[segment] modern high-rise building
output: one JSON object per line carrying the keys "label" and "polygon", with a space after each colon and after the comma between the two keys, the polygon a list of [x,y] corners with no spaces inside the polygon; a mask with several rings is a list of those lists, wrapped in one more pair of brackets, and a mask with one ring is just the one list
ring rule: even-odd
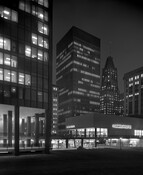
{"label": "modern high-rise building", "polygon": [[114,114],[119,115],[119,93],[118,84],[117,73],[117,69],[114,64],[113,59],[111,56],[108,56],[106,61],[105,66],[102,71],[102,78],[101,87],[100,104],[101,102],[100,109],[101,113],[108,114]]}
{"label": "modern high-rise building", "polygon": [[51,131],[52,135],[57,135],[58,125],[58,87],[55,85],[53,85],[53,95],[52,93],[53,99],[53,103],[52,101],[53,107],[53,111],[52,126]]}
{"label": "modern high-rise building", "polygon": [[123,77],[124,83],[124,100],[125,98],[124,105],[124,111],[125,115],[129,115],[134,116],[136,117],[140,115],[140,116],[143,115],[143,67],[141,67],[137,69],[129,72],[123,75],[125,76]]}
{"label": "modern high-rise building", "polygon": [[0,136],[0,151],[5,149],[8,150],[12,150],[17,155],[23,149],[27,150],[43,148],[48,153],[50,146],[50,142],[52,111],[52,0],[17,0],[13,1],[5,0],[1,0],[0,3]]}
{"label": "modern high-rise building", "polygon": [[75,117],[80,115],[80,114],[99,111],[100,107],[100,39],[76,27],[72,27],[62,39],[58,42],[57,47],[56,70],[56,81],[59,88],[59,128],[61,131],[65,129],[64,121],[65,123],[65,118],[70,117]]}

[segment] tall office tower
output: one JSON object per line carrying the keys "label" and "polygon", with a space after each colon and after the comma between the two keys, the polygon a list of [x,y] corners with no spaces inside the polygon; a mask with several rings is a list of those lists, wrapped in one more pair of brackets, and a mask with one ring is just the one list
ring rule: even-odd
{"label": "tall office tower", "polygon": [[57,131],[58,127],[57,129],[58,125],[58,87],[55,85],[53,85],[53,114],[52,123],[52,127],[51,132],[52,130],[52,135],[56,135],[57,133]]}
{"label": "tall office tower", "polygon": [[72,27],[64,37],[58,42],[57,47],[56,71],[56,77],[57,85],[59,88],[59,128],[62,132],[65,128],[64,122],[66,117],[75,117],[81,114],[91,112],[99,111],[100,100],[99,95],[100,97],[100,40],[94,36],[75,27]]}
{"label": "tall office tower", "polygon": [[113,58],[110,56],[108,56],[106,61],[105,66],[102,71],[102,80],[101,87],[100,104],[101,102],[100,109],[101,113],[108,114],[114,114],[119,115],[119,93],[118,86],[117,73],[117,69],[114,64],[113,62]]}
{"label": "tall office tower", "polygon": [[[16,0],[12,1],[6,0],[1,0],[0,3],[0,110],[0,121],[4,124],[0,126],[1,137],[0,142],[4,145],[12,147],[15,154],[19,154],[22,144],[25,144],[27,149],[33,145],[38,148],[42,142],[46,151],[48,152],[50,144],[50,128],[52,112],[52,0]],[[41,137],[40,132],[47,133]],[[33,127],[35,131],[31,131]],[[40,116],[42,112],[44,115]]]}
{"label": "tall office tower", "polygon": [[135,116],[143,115],[143,67],[141,67],[137,69],[132,71],[125,74],[124,75],[123,79],[124,81],[124,100],[125,98],[124,105],[124,111],[125,115],[131,115],[137,117]]}

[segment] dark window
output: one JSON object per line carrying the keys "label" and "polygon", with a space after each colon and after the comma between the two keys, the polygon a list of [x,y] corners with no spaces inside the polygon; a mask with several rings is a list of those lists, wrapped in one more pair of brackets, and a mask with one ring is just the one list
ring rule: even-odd
{"label": "dark window", "polygon": [[32,89],[33,87],[36,88],[37,84],[37,80],[36,76],[32,76]]}
{"label": "dark window", "polygon": [[19,99],[23,99],[24,95],[24,89],[23,88],[19,88]]}
{"label": "dark window", "polygon": [[26,100],[30,100],[30,89],[25,89],[25,98]]}

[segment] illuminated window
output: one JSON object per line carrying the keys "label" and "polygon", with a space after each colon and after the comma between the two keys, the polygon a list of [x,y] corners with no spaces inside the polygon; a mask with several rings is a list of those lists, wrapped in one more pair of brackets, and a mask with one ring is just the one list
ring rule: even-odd
{"label": "illuminated window", "polygon": [[0,17],[2,17],[2,18],[16,22],[18,21],[18,16],[16,11],[12,10],[8,9],[10,8],[0,6]]}
{"label": "illuminated window", "polygon": [[12,56],[11,59],[11,67],[17,67],[17,57],[16,56]]}
{"label": "illuminated window", "polygon": [[32,48],[32,58],[37,58],[37,49],[33,47]]}
{"label": "illuminated window", "polygon": [[9,54],[4,54],[4,64],[8,66],[10,66],[11,65],[10,56]]}
{"label": "illuminated window", "polygon": [[25,7],[24,1],[20,1],[19,4],[19,9],[23,10],[24,12],[24,5]]}
{"label": "illuminated window", "polygon": [[45,39],[44,37],[44,48],[50,49],[49,48],[48,39]]}
{"label": "illuminated window", "polygon": [[4,69],[4,80],[6,81],[10,81],[10,70],[8,70]]}
{"label": "illuminated window", "polygon": [[129,82],[133,81],[133,77],[131,77],[130,79],[129,77]]}
{"label": "illuminated window", "polygon": [[0,37],[0,48],[4,49],[3,48],[3,37]]}
{"label": "illuminated window", "polygon": [[[10,40],[6,38],[4,38],[3,43],[4,49],[7,50],[11,50]],[[0,45],[1,45],[1,44],[0,43]]]}
{"label": "illuminated window", "polygon": [[48,35],[49,34],[48,27],[47,25],[42,23],[43,22],[38,22],[38,31],[43,34]]}
{"label": "illuminated window", "polygon": [[2,17],[6,19],[10,20],[10,9],[5,7],[3,11],[3,16]]}
{"label": "illuminated window", "polygon": [[0,68],[0,80],[3,80],[3,70],[4,69]]}
{"label": "illuminated window", "polygon": [[98,138],[100,136],[107,136],[108,134],[108,132],[106,128],[97,128],[96,130]]}
{"label": "illuminated window", "polygon": [[43,10],[40,8],[38,8],[38,18],[39,18],[43,20],[44,19]]}
{"label": "illuminated window", "polygon": [[44,15],[45,21],[48,21],[48,13],[45,11]]}
{"label": "illuminated window", "polygon": [[3,53],[0,52],[0,64],[3,64]]}
{"label": "illuminated window", "polygon": [[32,43],[36,45],[37,45],[37,35],[32,33]]}
{"label": "illuminated window", "polygon": [[38,0],[38,4],[43,5],[43,0]]}
{"label": "illuminated window", "polygon": [[30,13],[30,2],[26,1],[25,6],[25,11],[29,13]]}
{"label": "illuminated window", "polygon": [[29,57],[31,56],[31,47],[26,45],[25,48],[25,55]]}
{"label": "illuminated window", "polygon": [[19,73],[19,81],[18,79],[19,84],[24,84],[24,73]]}
{"label": "illuminated window", "polygon": [[48,0],[44,0],[44,6],[47,7],[48,7]]}
{"label": "illuminated window", "polygon": [[25,85],[31,85],[31,79],[30,75],[26,74],[25,75]]}
{"label": "illuminated window", "polygon": [[38,45],[41,47],[43,47],[43,37],[39,36],[38,37]]}
{"label": "illuminated window", "polygon": [[16,11],[12,10],[12,21],[17,22],[18,22],[18,16]]}
{"label": "illuminated window", "polygon": [[40,50],[38,50],[38,60],[43,60],[43,52]]}
{"label": "illuminated window", "polygon": [[135,75],[135,80],[138,79],[139,79],[139,75],[137,75],[136,77]]}
{"label": "illuminated window", "polygon": [[32,7],[32,15],[36,15],[36,8],[33,4]]}
{"label": "illuminated window", "polygon": [[44,61],[47,62],[48,60],[48,53],[46,52],[44,52]]}
{"label": "illuminated window", "polygon": [[12,82],[16,83],[17,81],[17,73],[15,71],[11,71],[11,82]]}

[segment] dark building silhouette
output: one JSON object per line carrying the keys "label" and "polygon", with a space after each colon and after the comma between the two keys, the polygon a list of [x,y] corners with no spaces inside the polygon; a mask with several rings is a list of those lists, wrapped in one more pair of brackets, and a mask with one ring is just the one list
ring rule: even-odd
{"label": "dark building silhouette", "polygon": [[107,58],[105,66],[102,71],[102,78],[101,87],[100,104],[101,102],[100,109],[101,113],[108,114],[112,114],[119,115],[119,91],[118,86],[117,73],[117,69],[114,64],[113,59],[111,56],[107,57]]}
{"label": "dark building silhouette", "polygon": [[[16,154],[18,154],[22,144],[26,145],[27,147],[31,147],[31,144],[39,147],[41,141],[44,145],[45,151],[48,152],[50,145],[50,128],[52,112],[52,0],[17,0],[13,1],[5,0],[1,0],[0,3],[0,104],[3,105],[1,112],[3,127],[0,125],[1,138],[0,143],[3,143],[2,146],[12,147]],[[30,109],[36,109],[33,116],[24,116]],[[44,115],[38,115],[37,110],[44,111]],[[2,114],[3,107],[7,108],[6,114]],[[24,113],[20,114],[21,107],[25,107]],[[14,106],[13,111],[9,106]],[[40,137],[43,135],[44,133],[44,137]]]}
{"label": "dark building silhouette", "polygon": [[143,67],[139,67],[141,68],[136,69],[125,74],[124,75],[123,79],[124,81],[124,100],[125,98],[124,105],[124,111],[125,115],[129,115],[135,117],[143,117]]}
{"label": "dark building silhouette", "polygon": [[92,112],[99,111],[100,99],[99,100],[100,92],[100,40],[94,36],[75,27],[72,27],[64,37],[58,42],[57,47],[56,71],[56,81],[59,88],[59,130],[65,130],[65,118],[70,117],[75,117],[80,115],[80,114]]}

